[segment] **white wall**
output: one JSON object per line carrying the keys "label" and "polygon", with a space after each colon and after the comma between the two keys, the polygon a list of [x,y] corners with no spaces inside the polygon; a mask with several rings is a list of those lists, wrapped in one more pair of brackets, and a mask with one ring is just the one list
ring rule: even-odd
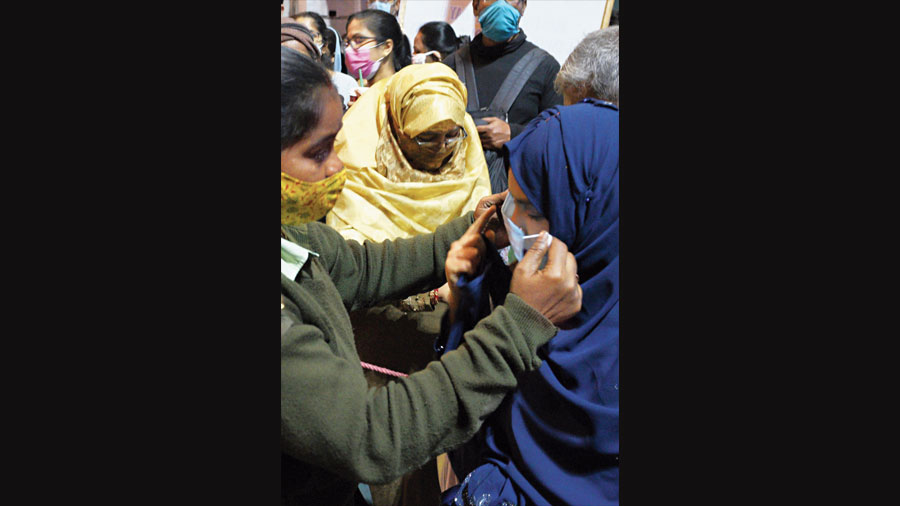
{"label": "white wall", "polygon": [[[583,39],[586,34],[601,27],[606,0],[528,0],[525,13],[520,22],[520,26],[525,32],[529,40],[550,53],[562,65],[575,46]],[[451,24],[458,35],[475,36],[475,18],[472,12],[471,0],[407,0],[405,18],[402,23],[405,32],[412,42],[420,27],[430,21],[445,21]],[[452,14],[461,13],[454,21]]]}
{"label": "white wall", "polygon": [[[527,35],[529,40],[553,55],[561,65],[586,34],[600,28],[606,0],[529,0],[520,25]],[[445,21],[451,24],[458,35],[464,34],[474,37],[476,26],[471,0],[406,0],[405,11],[399,21],[411,45],[420,27],[429,21]],[[351,14],[367,8],[368,0],[292,0],[293,12],[313,11],[318,13],[343,36],[346,29],[346,18]],[[337,11],[335,19],[327,17],[329,10]]]}
{"label": "white wall", "polygon": [[474,36],[475,26],[475,18],[473,14],[471,0],[407,0],[405,15],[402,24],[404,32],[409,38],[412,45],[420,27],[426,23],[433,21],[444,21],[450,23],[457,35],[465,35]]}
{"label": "white wall", "polygon": [[[301,12],[310,11],[320,14],[328,25],[333,27],[343,37],[346,31],[347,17],[353,13],[358,12],[367,8],[367,0],[293,0],[294,11],[291,15]],[[329,11],[336,11],[336,16],[332,18],[328,16]]]}

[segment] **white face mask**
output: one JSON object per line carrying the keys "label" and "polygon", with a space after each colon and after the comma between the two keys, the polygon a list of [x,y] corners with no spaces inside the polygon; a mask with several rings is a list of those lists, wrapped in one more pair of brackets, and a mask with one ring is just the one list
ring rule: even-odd
{"label": "white face mask", "polygon": [[515,211],[515,202],[511,194],[508,193],[501,208],[501,213],[504,219],[504,223],[512,250],[517,260],[521,260],[524,256],[525,252],[531,247],[536,240],[539,234],[526,235],[522,228],[515,224],[511,219]]}
{"label": "white face mask", "polygon": [[371,9],[380,10],[384,12],[391,13],[392,2],[384,1],[375,1],[368,8]]}
{"label": "white face mask", "polygon": [[412,54],[412,64],[422,64],[426,63],[427,56],[434,54],[439,62],[440,60],[440,53],[436,51],[427,51],[429,52],[418,54]]}

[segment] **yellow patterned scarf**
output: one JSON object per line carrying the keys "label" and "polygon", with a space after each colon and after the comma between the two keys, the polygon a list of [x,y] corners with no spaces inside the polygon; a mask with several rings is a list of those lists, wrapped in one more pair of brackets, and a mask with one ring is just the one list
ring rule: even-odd
{"label": "yellow patterned scarf", "polygon": [[[380,241],[432,232],[439,226],[475,208],[481,198],[490,194],[489,176],[477,130],[471,117],[465,113],[466,91],[453,70],[440,62],[407,66],[390,78],[376,83],[344,114],[343,127],[335,140],[335,148],[347,171],[347,181],[335,206],[325,219],[347,239]],[[464,128],[469,136],[459,143],[446,164],[435,171],[420,171],[410,166],[391,129],[388,119],[389,109],[398,129],[406,136],[413,137],[441,123],[451,122]]]}

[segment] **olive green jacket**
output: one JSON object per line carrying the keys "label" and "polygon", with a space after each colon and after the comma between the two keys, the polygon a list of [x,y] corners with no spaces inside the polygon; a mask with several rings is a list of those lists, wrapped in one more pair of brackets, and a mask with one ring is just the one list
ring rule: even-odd
{"label": "olive green jacket", "polygon": [[294,281],[282,275],[281,390],[282,504],[350,504],[357,483],[387,483],[426,463],[428,459],[464,443],[474,435],[488,415],[497,408],[505,395],[516,388],[518,375],[538,368],[541,362],[535,350],[557,333],[554,325],[514,294],[464,336],[464,344],[412,375],[379,388],[369,388],[360,365],[348,311],[431,289],[444,283],[444,262],[452,241],[460,237],[473,220],[471,212],[425,235],[381,243],[345,241],[336,231],[320,223],[281,228],[287,239],[319,254],[308,259]]}

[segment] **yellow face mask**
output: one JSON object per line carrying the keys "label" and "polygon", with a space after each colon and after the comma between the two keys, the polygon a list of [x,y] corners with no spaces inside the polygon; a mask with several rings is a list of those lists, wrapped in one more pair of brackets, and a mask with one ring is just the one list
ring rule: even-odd
{"label": "yellow face mask", "polygon": [[281,177],[281,225],[299,225],[320,219],[334,206],[344,186],[346,179],[346,169],[341,169],[340,171],[325,179],[315,182],[304,182],[282,172]]}

